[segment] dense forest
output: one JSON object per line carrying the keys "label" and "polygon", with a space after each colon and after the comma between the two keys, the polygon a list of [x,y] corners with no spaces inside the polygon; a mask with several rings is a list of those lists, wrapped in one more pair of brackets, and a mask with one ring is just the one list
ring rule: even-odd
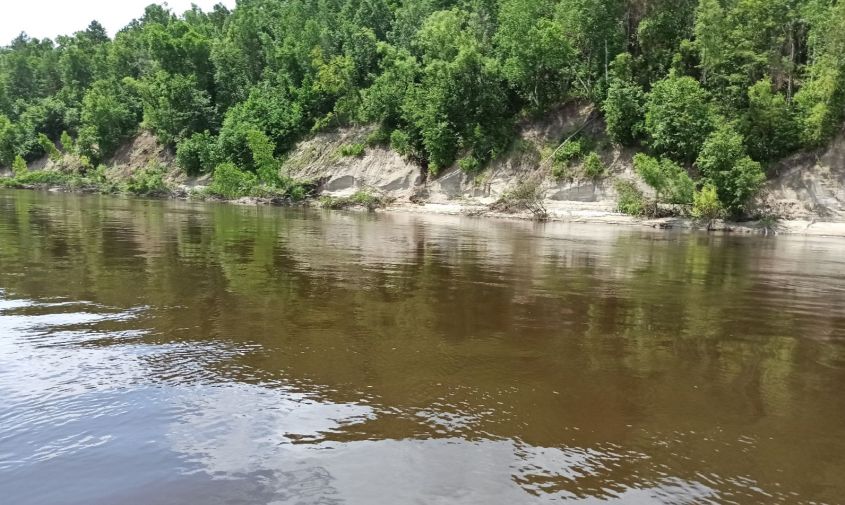
{"label": "dense forest", "polygon": [[827,0],[240,0],[232,12],[221,5],[206,13],[196,8],[178,15],[159,5],[148,6],[142,16],[110,38],[98,22],[70,36],[38,40],[22,34],[0,51],[0,165],[10,166],[62,151],[78,155],[84,170],[106,160],[142,127],[176,150],[178,165],[189,174],[209,173],[236,186],[258,181],[269,186],[289,187],[281,170],[285,154],[301,137],[327,128],[363,123],[380,125],[369,141],[386,145],[435,174],[456,162],[464,171],[478,171],[507,151],[515,137],[515,123],[523,117],[538,117],[566,101],[590,101],[603,115],[608,137],[615,143],[636,148],[635,169],[665,202],[711,204],[738,214],[764,180],[766,165],[795,151],[823,146],[840,130],[845,109],[845,1]]}

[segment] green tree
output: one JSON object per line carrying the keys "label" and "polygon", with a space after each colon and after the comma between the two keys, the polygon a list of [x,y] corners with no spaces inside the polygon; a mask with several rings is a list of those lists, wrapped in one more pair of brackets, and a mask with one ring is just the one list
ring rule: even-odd
{"label": "green tree", "polygon": [[555,18],[555,2],[548,0],[505,0],[500,3],[499,19],[501,23],[495,36],[495,43],[502,62],[502,72],[510,84],[519,92],[520,96],[536,110],[542,110],[549,105],[563,98],[569,87],[575,56],[575,52],[561,22]]}
{"label": "green tree", "polygon": [[666,78],[654,84],[645,106],[645,130],[649,140],[649,145],[656,153],[667,156],[679,161],[693,161],[702,146],[703,141],[714,128],[713,112],[708,101],[709,96],[696,80],[686,76],[679,76],[672,71]]}
{"label": "green tree", "polygon": [[655,201],[660,203],[681,204],[688,204],[693,202],[694,183],[685,169],[673,161],[664,158],[659,160],[639,152],[634,158],[634,169],[647,185],[654,189],[656,196]]}
{"label": "green tree", "polygon": [[746,204],[759,190],[765,180],[765,176],[759,163],[751,159],[746,152],[744,138],[729,125],[724,125],[712,133],[707,139],[696,162],[698,169],[705,178],[716,187],[720,202],[727,211],[733,214],[737,214],[741,212]]}
{"label": "green tree", "polygon": [[634,144],[643,129],[645,99],[646,95],[642,87],[633,81],[630,68],[631,64],[631,56],[626,52],[617,57],[614,63],[607,95],[602,108],[604,115],[608,134],[613,141],[623,145],[629,146]]}
{"label": "green tree", "polygon": [[112,155],[122,142],[135,132],[139,123],[140,112],[139,101],[128,88],[113,80],[102,80],[94,82],[86,93],[82,103],[80,135],[77,142],[81,153],[94,160],[102,160]]}
{"label": "green tree", "polygon": [[216,122],[215,111],[208,93],[198,88],[196,78],[192,75],[170,74],[162,70],[142,81],[135,83],[143,102],[143,117],[145,126],[153,131],[164,144],[174,145],[191,134],[212,128]]}
{"label": "green tree", "polygon": [[742,122],[742,129],[746,138],[749,154],[755,159],[766,161],[779,159],[793,150],[797,147],[798,133],[790,106],[783,95],[774,91],[771,80],[767,78],[756,82],[748,91],[749,105]]}

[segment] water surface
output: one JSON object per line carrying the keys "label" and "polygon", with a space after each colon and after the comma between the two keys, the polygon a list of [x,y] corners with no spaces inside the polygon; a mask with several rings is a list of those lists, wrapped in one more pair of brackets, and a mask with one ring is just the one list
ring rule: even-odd
{"label": "water surface", "polygon": [[404,214],[377,215],[7,191],[0,192],[0,493],[9,504],[330,504],[737,503],[844,503],[845,494],[845,242],[834,239],[739,237]]}

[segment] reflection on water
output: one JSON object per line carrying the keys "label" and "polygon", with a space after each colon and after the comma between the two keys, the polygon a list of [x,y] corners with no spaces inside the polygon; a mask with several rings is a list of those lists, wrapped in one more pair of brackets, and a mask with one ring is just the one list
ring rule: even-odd
{"label": "reflection on water", "polygon": [[840,240],[655,233],[624,229],[405,215],[367,215],[0,191],[0,493],[12,504],[407,504],[620,503],[841,503],[845,488],[845,261]]}

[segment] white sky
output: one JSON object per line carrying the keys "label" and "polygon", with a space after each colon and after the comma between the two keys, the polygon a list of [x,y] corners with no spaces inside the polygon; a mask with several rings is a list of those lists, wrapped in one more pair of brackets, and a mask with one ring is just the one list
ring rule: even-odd
{"label": "white sky", "polygon": [[231,9],[235,4],[235,0],[158,0],[0,0],[0,46],[6,45],[23,31],[32,37],[53,39],[60,34],[71,34],[87,27],[92,20],[97,20],[106,28],[110,36],[134,19],[142,16],[145,7],[152,3],[167,3],[171,10],[179,14],[189,9],[192,3],[207,11],[219,2]]}

